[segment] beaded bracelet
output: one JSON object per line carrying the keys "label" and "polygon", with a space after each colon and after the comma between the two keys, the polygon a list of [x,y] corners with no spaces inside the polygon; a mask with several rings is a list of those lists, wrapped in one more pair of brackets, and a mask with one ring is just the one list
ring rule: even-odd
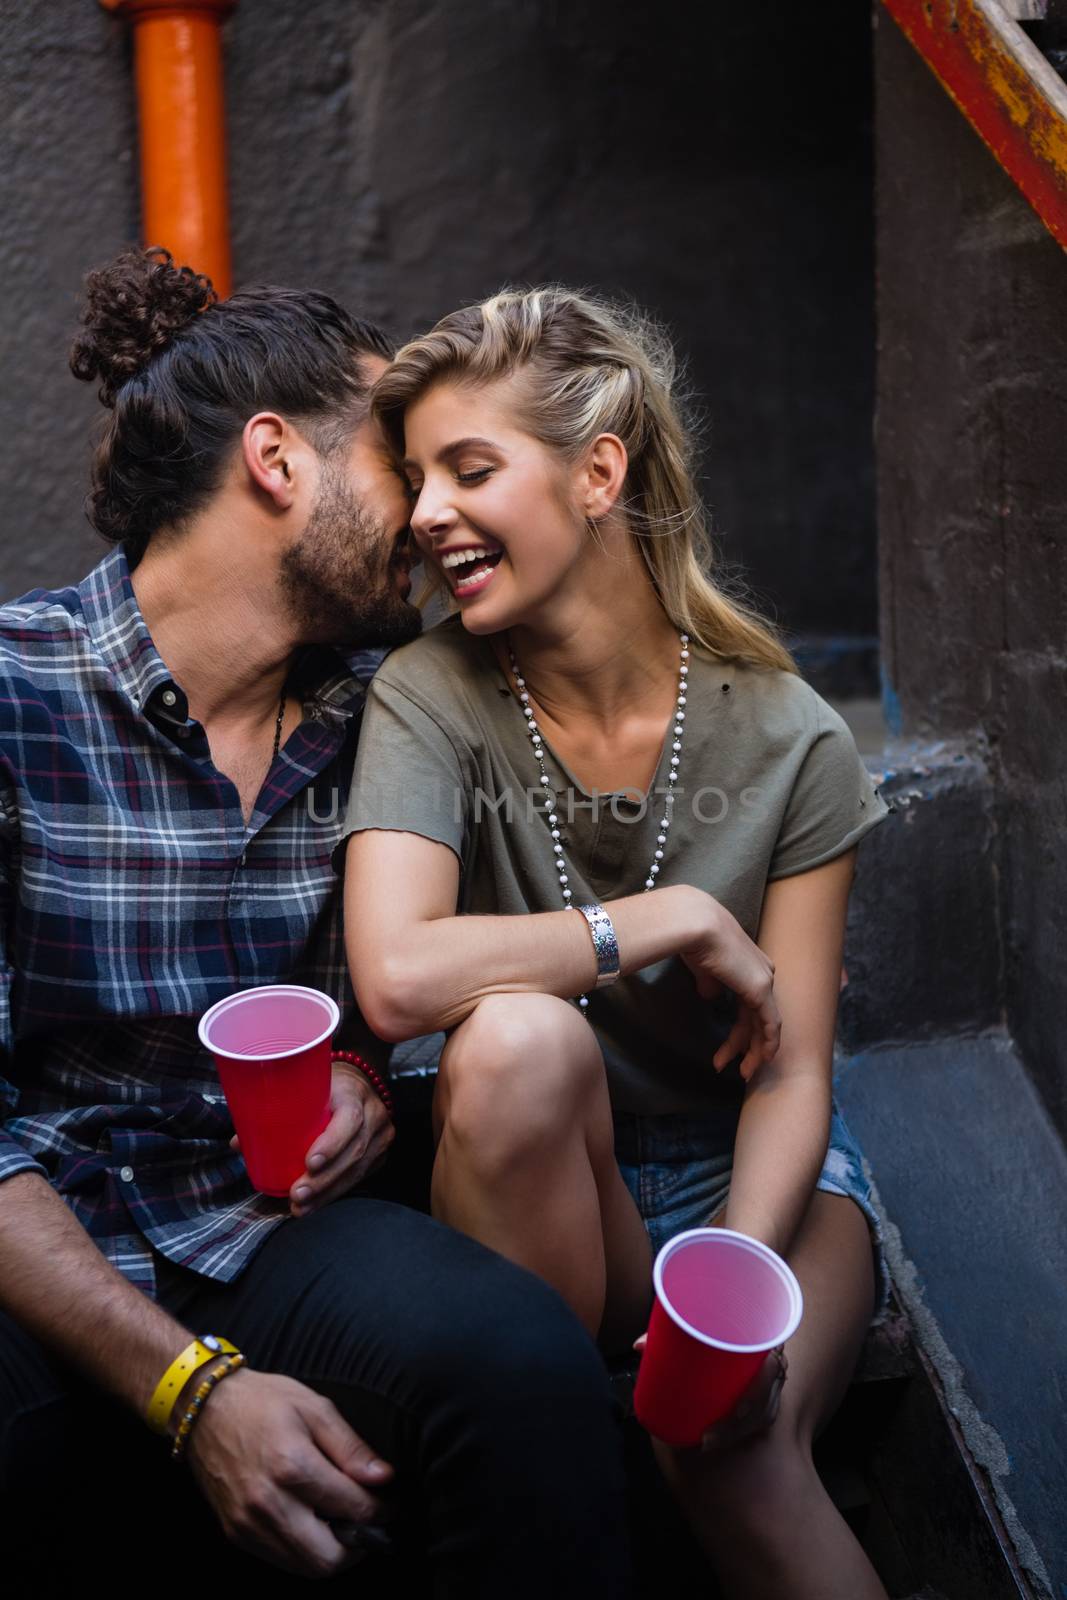
{"label": "beaded bracelet", "polygon": [[167,1432],[173,1411],[182,1393],[195,1373],[222,1355],[236,1353],[237,1347],[222,1336],[206,1334],[193,1340],[169,1366],[160,1380],[145,1413],[146,1420],[153,1431],[162,1434]]}
{"label": "beaded bracelet", "polygon": [[341,1061],[356,1067],[367,1079],[376,1092],[389,1116],[393,1118],[395,1109],[392,1095],[386,1082],[363,1058],[351,1051],[333,1048],[331,1052],[332,1061]]}
{"label": "beaded bracelet", "polygon": [[228,1356],[213,1369],[198,1387],[183,1416],[175,1437],[171,1453],[173,1460],[180,1460],[184,1452],[188,1438],[204,1404],[218,1383],[245,1364],[245,1357],[239,1352]]}

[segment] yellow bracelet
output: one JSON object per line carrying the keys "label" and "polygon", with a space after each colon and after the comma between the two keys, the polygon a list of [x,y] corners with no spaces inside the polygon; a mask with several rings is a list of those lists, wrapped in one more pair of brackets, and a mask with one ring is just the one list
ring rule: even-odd
{"label": "yellow bracelet", "polygon": [[226,1339],[211,1334],[193,1340],[165,1371],[144,1414],[148,1425],[158,1433],[166,1433],[175,1404],[192,1375],[200,1368],[224,1353],[236,1353],[236,1347]]}
{"label": "yellow bracelet", "polygon": [[223,1361],[213,1369],[198,1387],[183,1416],[175,1436],[171,1454],[174,1461],[182,1458],[188,1438],[206,1400],[220,1381],[245,1365],[245,1358],[239,1351],[225,1357]]}

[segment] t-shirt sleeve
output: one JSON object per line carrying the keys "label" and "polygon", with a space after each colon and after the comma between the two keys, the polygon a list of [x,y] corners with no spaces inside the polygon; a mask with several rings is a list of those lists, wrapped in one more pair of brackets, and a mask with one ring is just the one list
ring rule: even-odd
{"label": "t-shirt sleeve", "polygon": [[790,876],[828,862],[852,847],[889,814],[889,807],[877,791],[856,746],[852,732],[839,714],[816,694],[816,732],[795,779],[769,866],[768,880]]}
{"label": "t-shirt sleeve", "polygon": [[[450,734],[429,713],[399,689],[377,677],[370,685],[364,710],[351,789],[346,812],[342,845],[353,832],[377,829],[415,833],[450,847],[463,862],[467,831],[467,791],[461,758]],[[343,850],[337,849],[335,861],[343,859]]]}

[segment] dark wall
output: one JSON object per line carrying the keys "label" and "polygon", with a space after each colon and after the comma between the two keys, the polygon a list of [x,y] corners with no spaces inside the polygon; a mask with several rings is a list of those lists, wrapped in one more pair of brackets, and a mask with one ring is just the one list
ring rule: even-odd
{"label": "dark wall", "polygon": [[[998,886],[1006,1017],[1062,1134],[1067,1128],[1067,716],[1067,258],[894,25],[883,16],[877,29],[879,346],[878,436],[882,635],[887,708],[905,734],[952,736],[978,730],[987,744],[996,800],[996,835],[990,843],[982,826],[946,841],[946,848],[971,853],[976,873],[991,870]],[[950,921],[943,938],[966,942],[970,928]]]}
{"label": "dark wall", "polygon": [[100,408],[87,386],[76,383],[66,365],[80,282],[86,268],[137,235],[137,162],[127,43],[123,32],[90,0],[41,5],[35,0],[5,0],[0,58],[0,274],[0,435],[4,443],[4,502],[0,565],[0,599],[37,585],[77,579],[103,550],[81,514],[89,456],[87,433]]}
{"label": "dark wall", "polygon": [[[636,295],[673,325],[708,417],[707,484],[726,557],[749,567],[756,586],[794,631],[874,633],[876,608],[871,441],[873,316],[868,15],[850,0],[819,5],[661,7],[596,0],[436,0],[243,0],[226,30],[234,231],[237,278],[315,282],[406,332],[508,280],[564,279]],[[77,573],[93,548],[79,517],[90,398],[65,374],[64,351],[80,274],[136,233],[136,149],[125,27],[87,0],[8,0],[0,113],[15,135],[17,160],[0,174],[6,221],[0,256],[7,291],[0,316],[8,349],[5,436],[16,457],[0,583],[3,593]]]}

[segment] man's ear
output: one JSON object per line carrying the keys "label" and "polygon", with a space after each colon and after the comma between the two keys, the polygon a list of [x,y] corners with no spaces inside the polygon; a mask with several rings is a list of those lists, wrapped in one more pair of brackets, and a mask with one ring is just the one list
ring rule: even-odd
{"label": "man's ear", "polygon": [[593,521],[600,521],[611,512],[623,490],[628,469],[628,454],[622,442],[616,435],[604,433],[598,436],[591,448],[583,466],[582,499],[585,516]]}
{"label": "man's ear", "polygon": [[245,425],[242,436],[242,454],[245,466],[256,486],[271,498],[280,511],[292,508],[295,495],[294,473],[295,439],[293,432],[279,415],[269,412],[255,414]]}

